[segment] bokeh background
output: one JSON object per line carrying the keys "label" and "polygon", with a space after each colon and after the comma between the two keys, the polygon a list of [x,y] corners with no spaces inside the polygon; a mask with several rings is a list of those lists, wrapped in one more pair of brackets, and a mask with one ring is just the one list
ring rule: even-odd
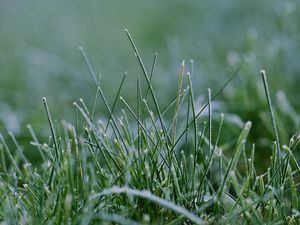
{"label": "bokeh background", "polygon": [[[119,1],[93,0],[83,1],[77,0],[53,1],[23,0],[0,0],[0,130],[5,136],[7,130],[14,132],[22,143],[28,140],[28,135],[25,126],[29,122],[41,136],[48,135],[47,123],[41,99],[46,95],[54,117],[58,120],[74,121],[74,108],[71,104],[79,98],[83,98],[88,106],[92,105],[96,91],[77,46],[84,46],[95,72],[102,75],[101,85],[111,105],[124,71],[128,74],[122,94],[133,105],[135,101],[136,76],[142,74],[124,31],[126,27],[135,40],[147,68],[150,69],[155,51],[159,54],[153,82],[159,101],[165,107],[176,94],[177,81],[180,64],[184,58],[188,66],[190,59],[194,60],[193,83],[198,105],[205,103],[208,87],[212,88],[213,94],[228,79],[243,60],[248,60],[238,76],[224,91],[214,103],[217,118],[219,112],[225,112],[229,126],[223,139],[234,139],[245,121],[249,120],[253,121],[252,140],[262,149],[273,141],[273,136],[269,118],[265,96],[259,70],[263,68],[267,71],[282,143],[288,143],[289,138],[299,131],[300,37],[300,0],[253,0],[249,1],[231,0],[215,0],[207,1],[185,0],[143,1],[137,0]],[[96,116],[104,118],[107,114],[102,104],[98,104]]]}

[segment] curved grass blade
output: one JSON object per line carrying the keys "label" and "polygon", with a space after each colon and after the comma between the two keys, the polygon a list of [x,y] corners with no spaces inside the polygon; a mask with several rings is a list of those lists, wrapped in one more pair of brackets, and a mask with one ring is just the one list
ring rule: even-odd
{"label": "curved grass blade", "polygon": [[113,188],[103,190],[103,191],[93,196],[91,200],[93,200],[103,196],[105,196],[113,194],[118,194],[125,193],[129,195],[135,196],[147,199],[156,203],[162,206],[170,209],[176,213],[184,216],[188,219],[196,224],[205,224],[203,220],[201,218],[190,212],[186,209],[178,205],[177,205],[170,201],[168,201],[157,196],[152,194],[150,191],[144,190],[139,190],[133,189],[126,187],[111,187]]}

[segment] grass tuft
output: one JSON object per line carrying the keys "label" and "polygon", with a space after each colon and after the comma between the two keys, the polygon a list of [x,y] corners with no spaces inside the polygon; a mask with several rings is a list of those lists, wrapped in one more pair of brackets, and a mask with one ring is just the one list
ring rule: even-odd
{"label": "grass tuft", "polygon": [[[76,118],[75,124],[64,121],[54,123],[50,111],[46,98],[42,98],[50,130],[49,142],[41,143],[31,124],[27,126],[32,138],[31,148],[40,155],[41,161],[32,164],[28,156],[11,132],[9,142],[0,134],[0,223],[7,224],[97,224],[101,223],[124,224],[299,224],[299,176],[300,168],[295,154],[300,142],[299,134],[295,134],[286,145],[280,146],[279,139],[280,130],[274,115],[268,84],[265,72],[261,73],[275,137],[275,143],[271,143],[270,162],[266,171],[258,173],[256,167],[256,144],[249,141],[248,137],[255,124],[249,121],[245,123],[238,136],[229,133],[225,127],[233,125],[226,120],[226,115],[215,110],[214,101],[237,75],[246,61],[243,61],[226,83],[217,91],[208,89],[207,103],[198,111],[193,90],[193,63],[181,63],[177,93],[172,102],[164,108],[159,104],[152,81],[157,57],[155,53],[149,76],[131,35],[125,30],[141,69],[146,83],[137,78],[136,102],[133,106],[122,93],[127,74],[123,76],[112,104],[108,102],[100,81],[96,77],[93,69],[83,48],[79,48],[92,79],[95,83],[96,95],[91,110],[82,98],[74,103]],[[105,105],[109,117],[101,120],[96,116],[98,103]],[[232,140],[227,142],[223,137],[229,135]],[[118,104],[125,108],[116,112]]]}

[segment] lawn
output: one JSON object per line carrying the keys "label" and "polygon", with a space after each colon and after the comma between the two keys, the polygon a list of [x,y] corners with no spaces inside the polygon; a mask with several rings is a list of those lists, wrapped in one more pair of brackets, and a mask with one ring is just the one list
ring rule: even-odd
{"label": "lawn", "polygon": [[139,2],[134,0],[129,3],[98,1],[81,2],[73,1],[41,3],[33,0],[21,2],[1,1],[0,6],[0,96],[0,224],[235,224],[299,224],[299,126],[299,72],[299,3],[295,1],[253,1],[243,2],[235,0],[202,2],[192,1]]}

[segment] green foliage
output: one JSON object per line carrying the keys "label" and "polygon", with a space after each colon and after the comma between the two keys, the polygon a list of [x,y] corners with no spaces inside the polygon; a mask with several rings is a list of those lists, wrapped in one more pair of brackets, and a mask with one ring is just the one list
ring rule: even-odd
{"label": "green foliage", "polygon": [[[258,172],[255,165],[257,158],[255,143],[249,142],[248,137],[254,124],[250,122],[243,123],[238,135],[229,132],[234,123],[224,124],[227,115],[219,114],[215,111],[213,103],[220,94],[230,86],[232,81],[243,69],[244,61],[215,94],[209,88],[207,102],[200,109],[195,100],[193,81],[193,70],[184,71],[185,65],[181,64],[177,94],[165,108],[159,103],[152,82],[152,77],[156,62],[156,56],[149,74],[128,31],[126,32],[141,68],[145,84],[137,76],[135,100],[135,105],[130,104],[125,97],[120,96],[126,78],[124,74],[111,107],[104,93],[102,84],[95,75],[83,48],[81,51],[95,84],[96,94],[94,102],[90,108],[82,99],[74,103],[76,119],[74,123],[64,121],[58,122],[53,119],[47,100],[43,99],[50,135],[48,142],[42,143],[30,125],[28,128],[32,137],[31,146],[41,158],[39,162],[31,163],[24,153],[23,149],[17,142],[14,136],[10,133],[11,145],[1,135],[0,156],[0,221],[9,224],[90,224],[106,223],[129,224],[292,224],[299,224],[299,176],[300,168],[294,153],[299,147],[300,137],[297,133],[282,147],[279,141],[281,130],[274,113],[266,75],[262,72],[264,88],[266,95],[265,101],[268,105],[271,121],[268,125],[276,142],[268,147],[274,150],[265,158],[272,158],[264,172]],[[94,114],[99,98],[108,114],[108,120],[96,118]],[[123,110],[119,113],[115,112],[117,104],[122,105]],[[232,141],[224,142],[223,136],[230,137]],[[170,121],[168,114],[174,116]]]}

